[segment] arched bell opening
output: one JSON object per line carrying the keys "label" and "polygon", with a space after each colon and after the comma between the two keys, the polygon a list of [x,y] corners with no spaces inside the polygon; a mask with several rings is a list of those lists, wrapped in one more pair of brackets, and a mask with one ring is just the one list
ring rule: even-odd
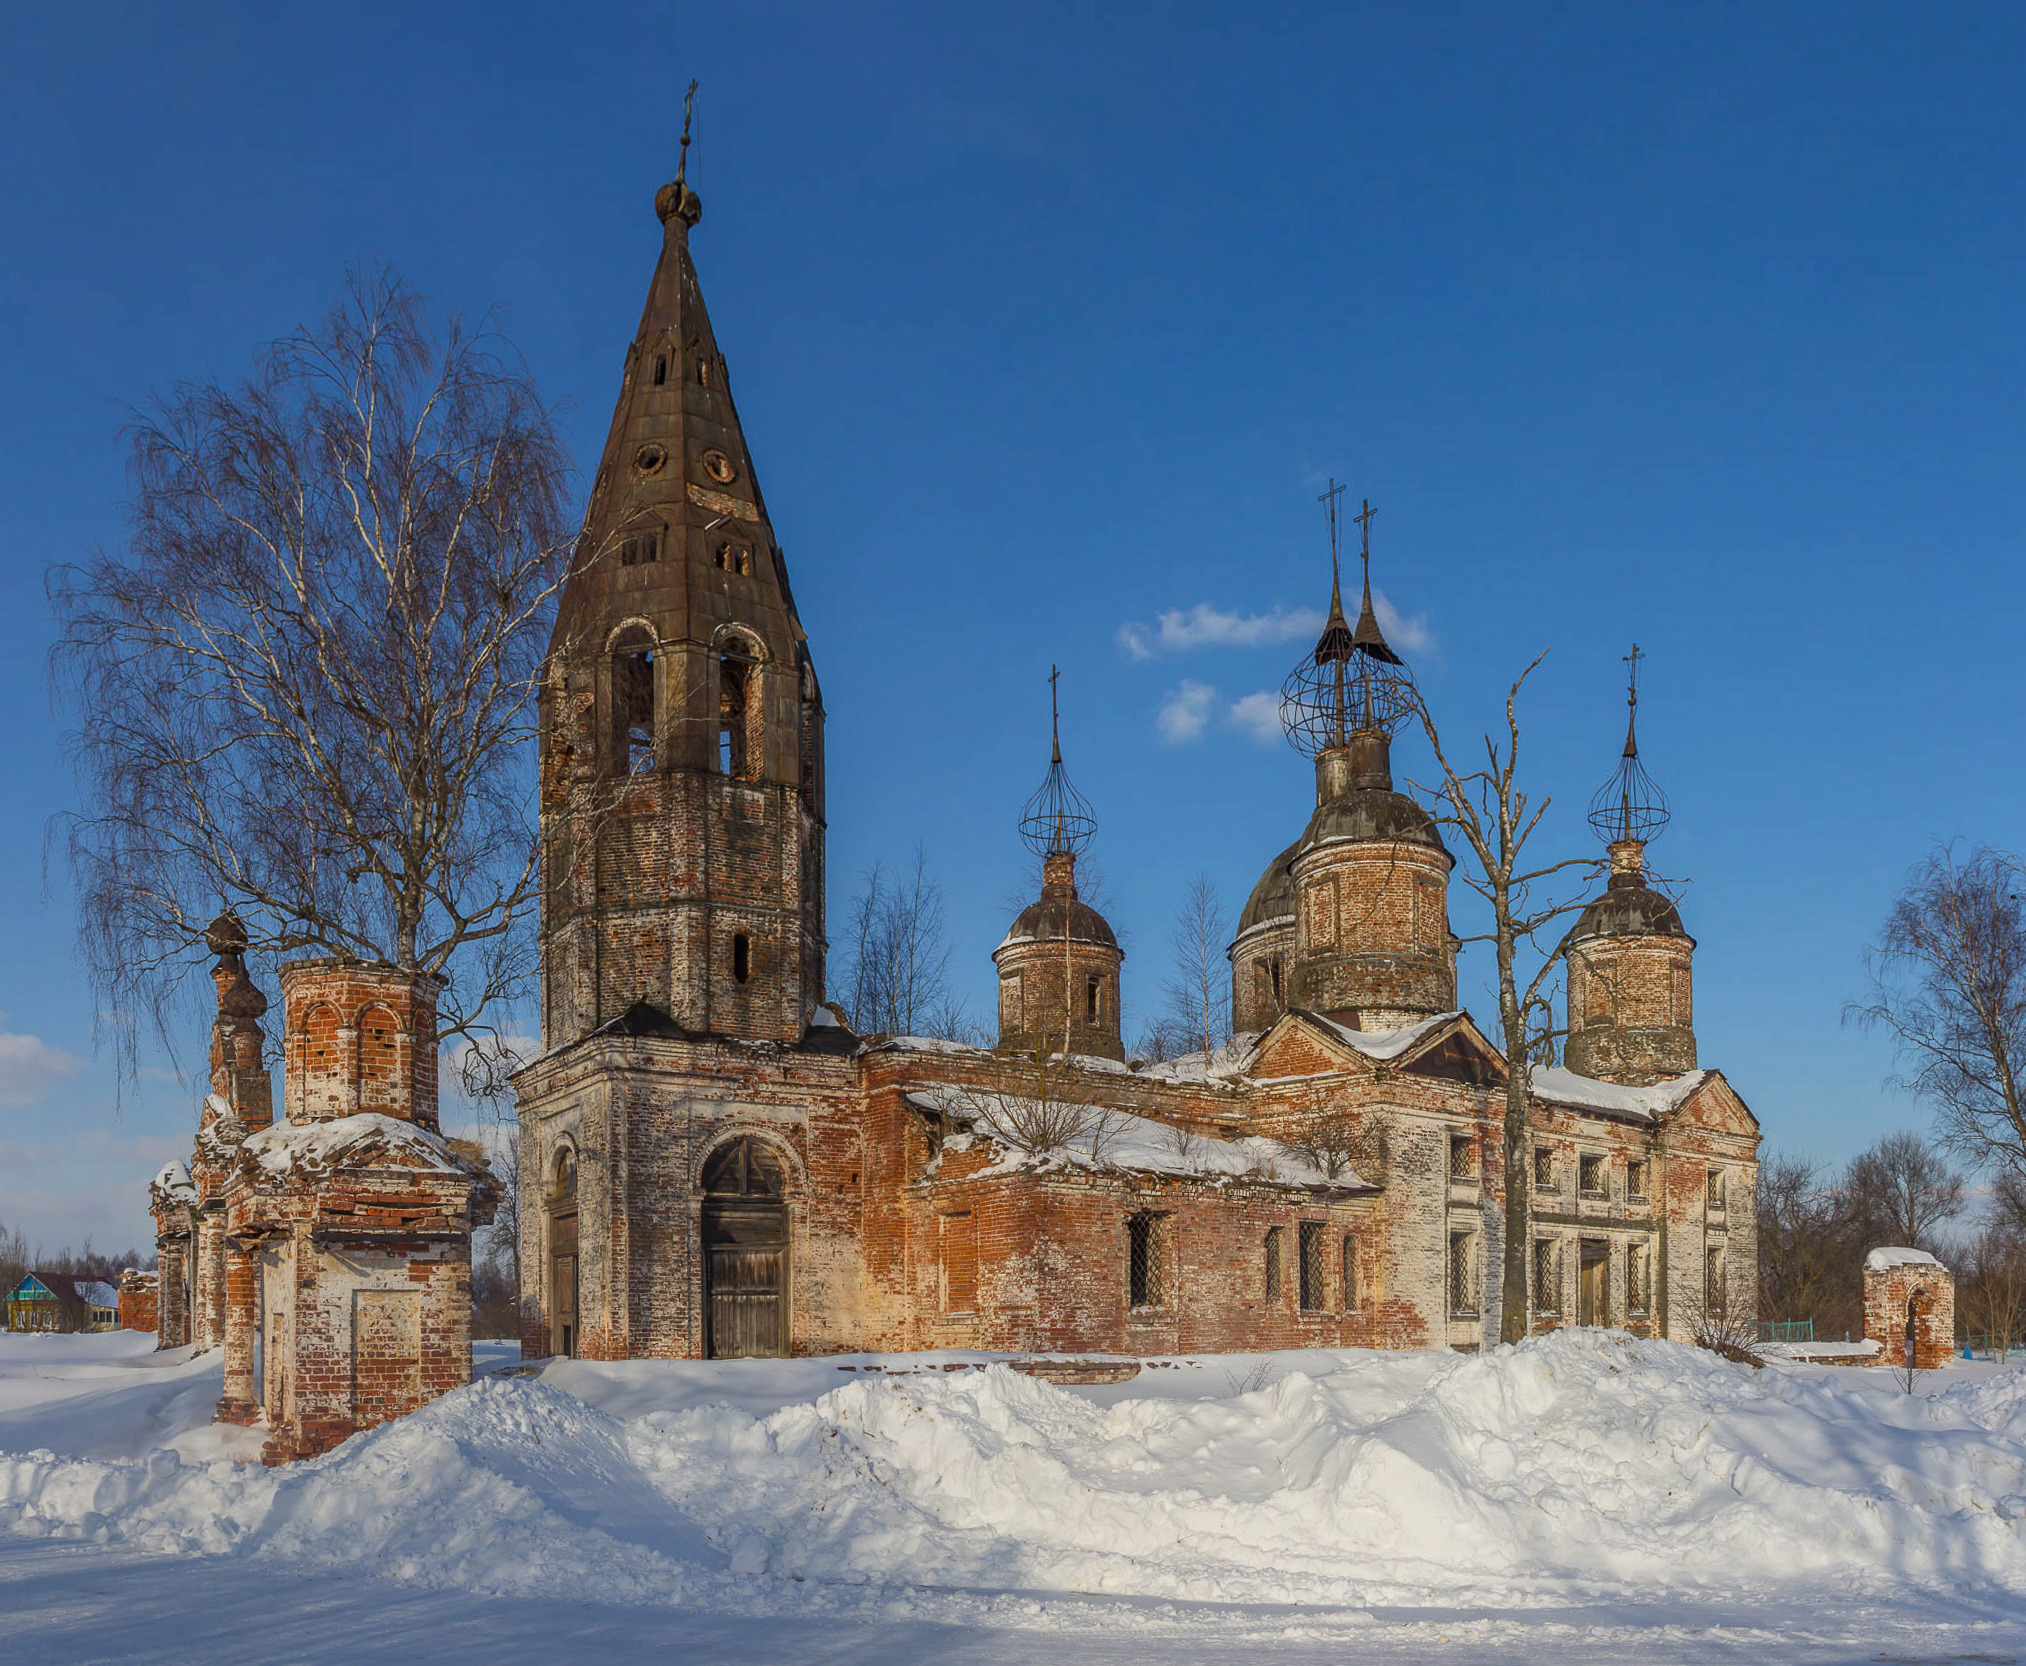
{"label": "arched bell opening", "polygon": [[730,1142],[708,1157],[702,1172],[701,1234],[704,1260],[705,1357],[785,1357],[789,1350],[788,1289],[790,1246],[785,1164],[780,1154],[764,1141],[746,1135]]}

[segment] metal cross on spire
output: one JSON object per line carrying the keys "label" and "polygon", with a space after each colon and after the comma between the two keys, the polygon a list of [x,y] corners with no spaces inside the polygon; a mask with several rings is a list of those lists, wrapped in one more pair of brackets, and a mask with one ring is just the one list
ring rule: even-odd
{"label": "metal cross on spire", "polygon": [[678,183],[686,182],[687,155],[692,142],[692,126],[695,102],[699,84],[696,79],[692,79],[685,96],[684,119],[680,140],[679,163],[675,178]]}
{"label": "metal cross on spire", "polygon": [[1608,844],[1626,841],[1649,842],[1664,830],[1672,816],[1666,794],[1646,771],[1639,758],[1636,737],[1637,682],[1640,662],[1647,656],[1636,643],[1629,654],[1620,657],[1627,666],[1628,728],[1620,764],[1591,801],[1588,819],[1595,833]]}
{"label": "metal cross on spire", "polygon": [[1030,849],[1043,856],[1073,855],[1089,845],[1097,826],[1092,807],[1069,780],[1062,761],[1059,734],[1059,667],[1050,665],[1052,757],[1044,782],[1024,805],[1019,827],[1021,837]]}
{"label": "metal cross on spire", "polygon": [[1339,555],[1340,543],[1336,500],[1346,492],[1348,486],[1338,483],[1331,477],[1326,491],[1317,500],[1325,505],[1328,524],[1332,566],[1333,594],[1337,589],[1339,578]]}

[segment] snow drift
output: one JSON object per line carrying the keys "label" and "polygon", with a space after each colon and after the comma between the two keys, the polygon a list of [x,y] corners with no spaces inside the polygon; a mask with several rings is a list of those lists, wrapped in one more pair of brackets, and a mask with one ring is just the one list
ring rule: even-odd
{"label": "snow drift", "polygon": [[[1932,1584],[2026,1592],[2026,1371],[1959,1385],[1931,1398],[1891,1396],[1869,1377],[1747,1371],[1695,1350],[1599,1332],[1566,1332],[1484,1355],[1328,1353],[1276,1356],[1279,1378],[1249,1391],[1222,1379],[1227,1363],[1148,1374],[1117,1391],[1067,1391],[1004,1369],[851,1374],[822,1394],[765,1412],[718,1402],[616,1414],[540,1379],[488,1379],[318,1459],[276,1472],[157,1451],[137,1460],[0,1456],[0,1529],[349,1570],[483,1592],[753,1609],[929,1586],[1279,1604],[1551,1603],[1809,1587],[1853,1594]],[[674,1400],[709,1367],[621,1367],[629,1409],[662,1377]],[[598,1374],[569,1366],[556,1374],[597,1393]],[[778,1366],[805,1384],[819,1361]]]}

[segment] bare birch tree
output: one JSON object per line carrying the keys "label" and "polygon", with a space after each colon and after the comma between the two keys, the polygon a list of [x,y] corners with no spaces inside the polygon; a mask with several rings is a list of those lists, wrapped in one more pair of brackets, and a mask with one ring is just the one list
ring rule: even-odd
{"label": "bare birch tree", "polygon": [[2026,1177],[2026,900],[2018,858],[1980,845],[1963,856],[1949,846],[1939,847],[1913,869],[1889,914],[1879,943],[1868,952],[1869,997],[1845,1007],[1845,1020],[1888,1032],[1896,1045],[1897,1082],[1931,1107],[1942,1142],[1968,1163]]}
{"label": "bare birch tree", "polygon": [[1215,885],[1206,873],[1199,873],[1190,883],[1171,934],[1171,975],[1163,984],[1164,1012],[1153,1028],[1158,1035],[1157,1048],[1183,1043],[1177,1050],[1200,1050],[1206,1057],[1231,1038],[1230,973],[1224,950],[1229,940],[1228,925]]}
{"label": "bare birch tree", "polygon": [[843,959],[840,989],[853,1030],[862,1035],[920,1035],[943,1039],[971,1039],[972,1027],[949,977],[949,954],[942,889],[929,870],[925,846],[917,845],[910,867],[895,875],[875,862],[850,906],[848,943]]}
{"label": "bare birch tree", "polygon": [[[1537,801],[1519,783],[1520,730],[1516,704],[1527,680],[1545,657],[1542,653],[1521,672],[1505,698],[1503,737],[1485,735],[1483,765],[1463,771],[1452,764],[1433,718],[1417,693],[1416,706],[1440,775],[1432,785],[1420,788],[1433,802],[1435,819],[1458,836],[1465,848],[1456,874],[1489,911],[1490,930],[1460,940],[1489,943],[1493,948],[1502,1050],[1507,1060],[1503,1130],[1505,1197],[1501,1289],[1501,1342],[1518,1342],[1527,1334],[1529,1191],[1526,1181],[1526,1133],[1533,1064],[1554,1039],[1549,987],[1568,950],[1568,931],[1543,951],[1538,940],[1555,922],[1584,905],[1580,889],[1566,894],[1553,881],[1572,872],[1595,873],[1596,858],[1571,858],[1528,866],[1527,848],[1552,800],[1544,796]],[[1520,965],[1523,953],[1535,956],[1530,974]]]}

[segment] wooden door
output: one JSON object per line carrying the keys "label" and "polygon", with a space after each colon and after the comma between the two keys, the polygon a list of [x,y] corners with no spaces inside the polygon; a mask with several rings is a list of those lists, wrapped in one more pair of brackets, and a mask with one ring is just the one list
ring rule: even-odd
{"label": "wooden door", "polygon": [[705,1168],[701,1232],[704,1255],[705,1352],[708,1357],[784,1357],[789,1351],[788,1296],[789,1236],[781,1160],[758,1140],[740,1139],[712,1158]]}
{"label": "wooden door", "polygon": [[1602,1326],[1609,1324],[1608,1284],[1610,1263],[1608,1242],[1584,1241],[1581,1247],[1578,1324],[1585,1326]]}
{"label": "wooden door", "polygon": [[580,1345],[579,1296],[578,1216],[574,1213],[552,1216],[550,1224],[551,1268],[550,1288],[551,1308],[551,1349],[554,1354],[565,1357],[576,1357]]}

